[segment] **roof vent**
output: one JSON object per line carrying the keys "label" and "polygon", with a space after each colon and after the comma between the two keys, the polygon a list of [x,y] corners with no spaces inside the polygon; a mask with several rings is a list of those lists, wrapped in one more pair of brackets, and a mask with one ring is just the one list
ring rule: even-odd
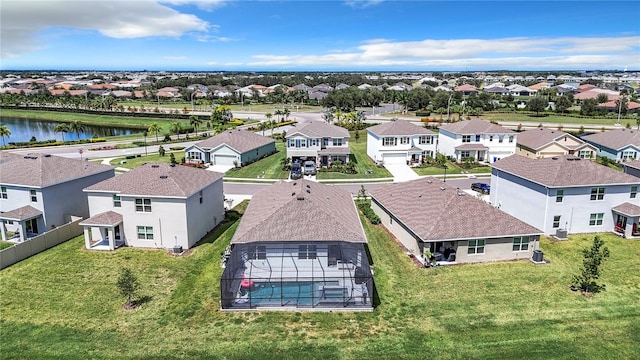
{"label": "roof vent", "polygon": [[466,194],[464,192],[460,191],[458,191],[457,194],[459,196],[463,196]]}
{"label": "roof vent", "polygon": [[430,180],[426,181],[430,184],[432,183],[432,180]]}
{"label": "roof vent", "polygon": [[310,185],[308,184],[305,186],[310,189]]}
{"label": "roof vent", "polygon": [[421,198],[422,196],[422,194],[419,194],[418,197]]}
{"label": "roof vent", "polygon": [[169,177],[166,175],[162,175],[161,174],[160,179],[166,179]]}
{"label": "roof vent", "polygon": [[308,189],[305,191],[308,193],[310,193],[310,190]]}
{"label": "roof vent", "polygon": [[296,198],[296,199],[300,201],[304,200],[304,196],[301,195]]}
{"label": "roof vent", "polygon": [[159,168],[159,165],[155,164],[151,165],[152,168]]}
{"label": "roof vent", "polygon": [[558,160],[560,158],[556,157],[553,157],[550,159],[554,160]]}
{"label": "roof vent", "polygon": [[293,186],[296,186],[297,184],[297,182],[295,182],[294,181]]}
{"label": "roof vent", "polygon": [[297,193],[293,192],[292,191],[291,196],[295,196],[295,194]]}
{"label": "roof vent", "polygon": [[46,154],[45,153],[44,157],[48,158],[52,156],[50,154]]}
{"label": "roof vent", "polygon": [[446,189],[444,188],[446,187],[442,186],[441,185],[440,190],[444,191]]}

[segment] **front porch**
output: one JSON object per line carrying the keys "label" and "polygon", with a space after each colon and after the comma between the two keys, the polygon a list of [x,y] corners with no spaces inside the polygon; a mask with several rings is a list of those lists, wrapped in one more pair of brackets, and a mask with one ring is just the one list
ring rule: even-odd
{"label": "front porch", "polygon": [[[20,208],[5,212],[0,214],[0,229],[2,241],[20,243],[38,235],[45,230],[44,221],[41,211],[36,209],[28,205]],[[14,232],[10,238],[8,231]]]}
{"label": "front porch", "polygon": [[88,250],[101,250],[112,251],[117,248],[125,245],[125,240],[121,230],[123,221],[122,215],[112,211],[108,211],[91,217],[79,224],[84,227],[85,248]]}
{"label": "front porch", "polygon": [[331,166],[332,163],[339,161],[343,164],[345,164],[349,162],[350,149],[346,147],[328,147],[318,151],[318,159],[320,163],[319,166]]}
{"label": "front porch", "polygon": [[478,162],[484,162],[488,161],[488,152],[489,148],[483,145],[479,144],[465,144],[455,147],[455,154],[456,162],[462,162],[468,159],[473,159]]}
{"label": "front porch", "polygon": [[639,224],[640,220],[640,206],[639,206],[627,202],[612,208],[614,219],[614,227],[613,232],[625,238],[640,238],[640,228]]}

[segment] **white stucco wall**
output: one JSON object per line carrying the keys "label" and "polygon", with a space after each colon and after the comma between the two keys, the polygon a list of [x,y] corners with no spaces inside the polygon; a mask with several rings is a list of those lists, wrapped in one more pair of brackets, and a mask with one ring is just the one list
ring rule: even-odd
{"label": "white stucco wall", "polygon": [[190,248],[194,245],[221,222],[224,220],[224,205],[223,182],[222,177],[202,190],[202,204],[200,200],[199,192],[188,198],[186,202],[186,215],[188,231],[187,242],[186,248]]}
{"label": "white stucco wall", "polygon": [[[420,135],[386,136],[380,137],[368,131],[367,134],[367,155],[375,161],[382,161],[385,153],[404,153],[407,161],[409,159],[408,150],[415,146],[423,151],[431,151],[433,156],[435,156],[437,147],[438,137],[436,134],[432,135]],[[393,146],[383,146],[383,138],[397,138],[397,144]],[[431,136],[432,140],[431,144],[420,144],[419,142],[420,136]],[[404,137],[408,137],[410,141],[406,144],[402,144],[400,139]]]}
{"label": "white stucco wall", "polygon": [[[455,147],[465,144],[480,144],[488,148],[488,153],[486,158],[485,156],[486,161],[492,163],[497,160],[506,157],[510,155],[515,154],[516,150],[517,137],[516,133],[498,134],[463,134],[466,135],[471,135],[471,142],[465,143],[462,142],[462,134],[455,134],[441,128],[439,135],[439,140],[438,151],[447,156],[455,156]],[[476,135],[480,135],[480,142],[476,141]],[[503,137],[503,141],[501,144],[498,138]],[[512,135],[513,139],[510,143],[509,139]]]}

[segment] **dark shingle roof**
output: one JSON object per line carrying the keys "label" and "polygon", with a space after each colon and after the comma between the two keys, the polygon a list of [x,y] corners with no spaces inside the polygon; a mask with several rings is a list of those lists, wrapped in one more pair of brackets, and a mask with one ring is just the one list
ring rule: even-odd
{"label": "dark shingle roof", "polygon": [[202,148],[213,149],[223,144],[225,144],[239,152],[241,154],[261,147],[270,143],[274,143],[273,139],[259,135],[249,131],[239,130],[228,130],[195,144],[197,147]]}
{"label": "dark shingle roof", "polygon": [[618,150],[630,145],[635,145],[636,147],[640,147],[640,131],[629,129],[616,129],[603,132],[582,136],[583,140],[591,142],[595,144],[601,145],[611,149]]}
{"label": "dark shingle roof", "polygon": [[457,134],[478,134],[482,133],[495,134],[505,134],[514,132],[511,130],[485,120],[477,119],[472,119],[453,123],[443,124],[439,128]]}
{"label": "dark shingle roof", "polygon": [[[562,131],[546,128],[541,127],[529,130],[519,133],[517,137],[517,143],[533,150],[537,150],[546,145],[564,136],[573,136]],[[582,142],[582,140],[575,138],[578,141]]]}
{"label": "dark shingle roof", "polygon": [[316,121],[301,125],[293,129],[292,128],[285,138],[289,138],[296,134],[300,134],[308,137],[315,138],[325,137],[344,138],[349,138],[350,136],[348,130],[344,128],[324,122],[320,121]]}
{"label": "dark shingle roof", "polygon": [[112,192],[127,195],[140,195],[162,197],[172,197],[187,198],[196,192],[201,190],[218,179],[222,178],[223,174],[215,172],[179,165],[172,166],[165,163],[148,163],[144,165],[128,172],[106,180],[86,188],[85,191],[90,192]]}
{"label": "dark shingle roof", "polygon": [[626,202],[624,203],[612,208],[612,210],[613,210],[624,215],[630,216],[631,217],[640,216],[640,206]]}
{"label": "dark shingle roof", "polygon": [[407,136],[420,134],[429,135],[435,135],[435,133],[423,127],[414,124],[408,121],[402,120],[397,120],[384,123],[367,128],[368,131],[376,135],[381,136],[391,136],[395,135],[398,136],[407,135]]}
{"label": "dark shingle roof", "polygon": [[45,187],[108,171],[114,171],[113,167],[96,163],[63,157],[37,153],[25,155],[21,155],[4,151],[0,153],[0,183],[33,187]]}
{"label": "dark shingle roof", "polygon": [[[424,241],[428,241],[511,236],[541,234],[539,230],[497,209],[481,200],[462,192],[456,188],[435,178],[429,177],[401,183],[385,184],[373,190],[370,195],[387,210],[408,227]],[[482,220],[478,221],[478,214],[482,214]]]}
{"label": "dark shingle roof", "polygon": [[22,221],[37,217],[43,213],[29,205],[27,205],[22,207],[8,211],[0,213],[0,218],[8,220]]}
{"label": "dark shingle roof", "polygon": [[623,163],[623,166],[626,167],[632,168],[640,170],[640,160],[634,160],[636,161],[631,161]]}
{"label": "dark shingle roof", "polygon": [[367,241],[351,194],[336,186],[321,184],[304,180],[300,180],[293,182],[282,182],[276,183],[254,194],[232,239],[232,243],[309,241],[341,241],[363,243]]}
{"label": "dark shingle roof", "polygon": [[123,219],[122,215],[113,211],[108,211],[93,216],[79,223],[79,225],[84,226],[115,226],[122,223]]}
{"label": "dark shingle roof", "polygon": [[590,186],[599,185],[624,184],[640,184],[640,179],[636,177],[620,172],[599,164],[593,161],[578,158],[572,155],[568,155],[549,158],[533,159],[518,155],[513,155],[502,159],[492,164],[492,167],[545,186],[552,187]]}

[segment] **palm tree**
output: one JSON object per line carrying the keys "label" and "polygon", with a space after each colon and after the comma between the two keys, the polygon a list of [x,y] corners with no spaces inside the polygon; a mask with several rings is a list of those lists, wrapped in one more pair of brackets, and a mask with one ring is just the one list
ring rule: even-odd
{"label": "palm tree", "polygon": [[266,119],[270,122],[272,117],[273,117],[273,114],[269,112],[268,111],[265,115]]}
{"label": "palm tree", "polygon": [[6,125],[1,125],[0,128],[0,137],[2,138],[3,148],[5,145],[5,137],[10,138],[11,132]]}
{"label": "palm tree", "polygon": [[156,142],[158,142],[158,132],[162,130],[162,126],[161,126],[156,122],[154,122],[149,126],[148,131],[149,132],[154,132],[156,137]]}
{"label": "palm tree", "polygon": [[214,135],[222,132],[223,131],[224,131],[224,125],[218,122],[213,122],[212,126],[211,126],[214,133]]}
{"label": "palm tree", "polygon": [[323,112],[322,116],[325,121],[330,124],[333,122],[334,118],[334,113],[329,110],[327,110]]}
{"label": "palm tree", "polygon": [[175,134],[176,134],[178,139],[180,139],[179,134],[180,136],[180,132],[182,129],[182,127],[180,123],[179,122],[175,122],[171,124],[170,131]]}
{"label": "palm tree", "polygon": [[198,134],[197,130],[198,126],[203,122],[197,116],[193,115],[192,114],[189,118],[190,124],[194,127],[196,137]]}
{"label": "palm tree", "polygon": [[282,111],[282,113],[286,122],[288,119],[289,114],[290,116],[290,110],[286,108]]}
{"label": "palm tree", "polygon": [[69,127],[67,123],[60,123],[54,128],[54,132],[57,133],[61,133],[62,135],[62,140],[63,144],[65,142],[64,137],[64,133],[68,132],[69,131]]}
{"label": "palm tree", "polygon": [[74,121],[69,124],[69,132],[72,132],[76,134],[78,140],[80,140],[80,133],[85,129],[83,124],[78,120]]}
{"label": "palm tree", "polygon": [[280,121],[282,121],[283,111],[279,109],[277,109],[274,113],[278,118],[279,116]]}

